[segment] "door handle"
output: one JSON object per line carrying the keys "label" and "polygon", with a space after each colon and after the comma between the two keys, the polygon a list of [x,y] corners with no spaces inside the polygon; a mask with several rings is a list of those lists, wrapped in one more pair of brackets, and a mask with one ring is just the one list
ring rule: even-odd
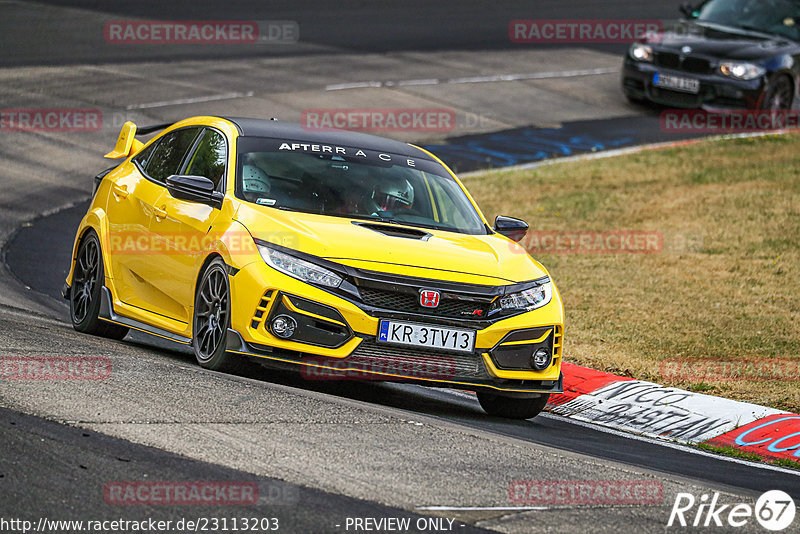
{"label": "door handle", "polygon": [[112,189],[113,194],[117,197],[122,199],[126,198],[129,194],[127,190],[127,186],[124,186],[114,185]]}
{"label": "door handle", "polygon": [[157,219],[160,220],[166,218],[168,214],[166,210],[165,211],[165,206],[163,206],[159,208],[154,208],[154,213]]}

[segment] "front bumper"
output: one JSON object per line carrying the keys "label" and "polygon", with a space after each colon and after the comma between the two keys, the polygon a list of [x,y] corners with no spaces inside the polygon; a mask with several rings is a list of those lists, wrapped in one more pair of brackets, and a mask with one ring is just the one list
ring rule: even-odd
{"label": "front bumper", "polygon": [[[450,317],[437,317],[406,313],[366,305],[302,282],[256,262],[243,268],[230,278],[232,295],[231,328],[228,338],[230,352],[263,359],[265,363],[280,367],[300,367],[301,373],[308,379],[345,379],[413,382],[475,390],[484,389],[510,394],[537,395],[562,392],[561,365],[563,341],[563,309],[558,292],[554,289],[552,301],[540,309],[501,319],[480,321]],[[472,328],[476,331],[475,349],[471,354],[386,345],[375,341],[381,318]],[[288,315],[297,322],[296,332],[290,339],[282,339],[274,335],[270,327],[271,322],[277,315]],[[551,352],[551,363],[543,370],[532,369],[529,354],[543,347]]]}
{"label": "front bumper", "polygon": [[[766,84],[765,77],[747,81],[731,79],[720,74],[688,72],[656,65],[652,63],[639,62],[626,58],[622,73],[622,87],[627,97],[637,100],[647,100],[663,105],[678,108],[699,108],[712,110],[723,109],[754,109],[760,105]],[[700,91],[695,94],[656,87],[653,83],[653,76],[657,73],[696,79],[700,81]]]}

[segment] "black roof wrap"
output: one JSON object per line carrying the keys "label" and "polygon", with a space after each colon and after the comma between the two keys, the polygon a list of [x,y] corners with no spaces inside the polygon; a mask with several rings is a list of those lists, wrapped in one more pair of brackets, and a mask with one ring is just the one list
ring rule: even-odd
{"label": "black roof wrap", "polygon": [[250,137],[265,137],[313,143],[355,147],[433,161],[431,157],[420,149],[413,147],[406,143],[368,134],[334,129],[324,131],[307,129],[298,124],[264,119],[229,117],[220,117],[235,124],[239,130],[240,135]]}

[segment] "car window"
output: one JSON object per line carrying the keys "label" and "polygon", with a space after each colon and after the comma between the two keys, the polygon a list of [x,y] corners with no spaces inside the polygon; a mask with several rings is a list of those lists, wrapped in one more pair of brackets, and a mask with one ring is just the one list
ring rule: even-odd
{"label": "car window", "polygon": [[247,201],[272,208],[338,217],[400,223],[413,226],[480,235],[486,234],[486,227],[464,191],[441,164],[427,159],[379,152],[368,148],[320,145],[254,137],[238,137],[238,159],[236,177],[236,195]]}
{"label": "car window", "polygon": [[201,128],[184,128],[165,135],[160,139],[150,158],[145,168],[146,173],[150,178],[163,183],[167,177],[178,173],[180,169],[185,156],[193,144]]}
{"label": "car window", "polygon": [[472,214],[468,204],[460,201],[460,198],[463,194],[455,182],[438,180],[433,176],[426,174],[424,176],[427,187],[430,188],[431,210],[433,213],[433,218],[438,221],[447,221],[454,226],[461,227],[469,224]]}
{"label": "car window", "polygon": [[799,39],[798,25],[800,21],[800,3],[796,0],[710,0],[698,8],[697,19],[701,21],[714,23],[785,36],[795,40]]}
{"label": "car window", "polygon": [[153,153],[155,148],[158,143],[157,142],[152,144],[143,150],[133,158],[133,161],[139,165],[141,169],[145,169]]}
{"label": "car window", "polygon": [[206,129],[200,142],[194,153],[190,156],[185,174],[205,177],[211,179],[216,188],[222,179],[225,169],[227,154],[227,148],[224,136],[220,133],[214,130]]}

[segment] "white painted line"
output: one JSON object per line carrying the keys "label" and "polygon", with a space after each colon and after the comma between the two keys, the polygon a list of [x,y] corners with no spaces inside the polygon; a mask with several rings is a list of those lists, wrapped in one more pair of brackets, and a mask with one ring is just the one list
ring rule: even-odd
{"label": "white painted line", "polygon": [[375,81],[335,84],[326,86],[326,91],[345,90],[349,89],[373,87],[413,86],[451,84],[486,83],[543,79],[562,78],[618,73],[620,69],[614,66],[613,68],[601,68],[577,70],[528,73],[506,74],[482,76],[464,77],[446,80],[432,79],[415,79],[395,81]]}
{"label": "white painted line", "polygon": [[563,78],[608,74],[619,72],[619,68],[597,68],[591,69],[550,72],[544,72],[524,74],[518,74],[487,76],[470,77],[458,78],[450,80],[446,83],[454,84],[473,83],[482,83],[502,81],[515,81],[540,79]]}
{"label": "white painted line", "polygon": [[205,96],[206,97],[198,97],[140,104],[127,105],[126,110],[148,109],[178,105],[190,104],[223,100],[235,99],[253,96],[253,91],[242,93],[239,92]]}
{"label": "white painted line", "polygon": [[368,82],[361,82],[347,83],[327,85],[325,89],[328,91],[342,90],[359,88],[376,87],[382,87],[382,82],[378,81],[370,81]]}
{"label": "white painted line", "polygon": [[[771,464],[755,462],[734,457],[718,454],[687,445],[627,432],[559,415],[543,412],[537,417],[571,424],[625,438],[644,442],[677,450],[692,454],[713,458],[719,460],[782,473],[800,476],[800,471]],[[477,401],[475,396],[461,391],[444,388],[433,388],[454,396]]]}
{"label": "white painted line", "polygon": [[566,417],[543,412],[538,417],[560,421],[625,438],[649,443],[689,453],[712,458],[719,460],[782,473],[800,476],[800,471],[771,464],[755,462],[711,452],[694,447],[678,443],[656,439],[640,435],[622,431]]}
{"label": "white painted line", "polygon": [[509,506],[494,506],[480,507],[476,506],[470,507],[444,506],[426,506],[422,507],[417,507],[416,510],[427,511],[536,511],[547,510],[550,509],[546,507],[528,506],[513,507]]}
{"label": "white painted line", "polygon": [[[397,82],[397,86],[408,86],[429,85],[435,85],[440,83],[440,80],[436,79],[418,79],[414,80],[405,80]],[[387,81],[387,86],[389,83]]]}

